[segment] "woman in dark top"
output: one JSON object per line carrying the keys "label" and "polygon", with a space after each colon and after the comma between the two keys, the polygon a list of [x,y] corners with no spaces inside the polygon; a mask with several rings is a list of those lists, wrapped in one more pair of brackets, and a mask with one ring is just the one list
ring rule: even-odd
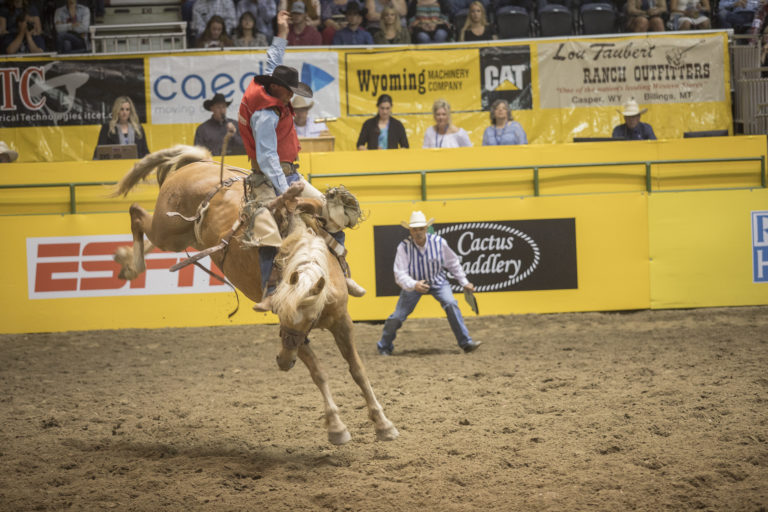
{"label": "woman in dark top", "polygon": [[409,148],[406,132],[401,122],[391,117],[392,99],[388,94],[383,94],[377,99],[378,114],[364,122],[357,143],[358,150],[390,149],[405,148]]}
{"label": "woman in dark top", "polygon": [[497,39],[497,37],[493,32],[492,25],[488,22],[485,9],[483,3],[477,0],[470,4],[468,15],[464,25],[460,32],[459,41],[479,41]]}
{"label": "woman in dark top", "polygon": [[[112,115],[111,120],[107,123],[102,125],[97,144],[97,146],[106,145],[118,145],[135,144],[137,147],[137,154],[138,158],[142,158],[149,153],[145,135],[139,121],[134,104],[128,96],[120,96],[113,102]],[[97,159],[96,151],[94,151],[94,159]]]}

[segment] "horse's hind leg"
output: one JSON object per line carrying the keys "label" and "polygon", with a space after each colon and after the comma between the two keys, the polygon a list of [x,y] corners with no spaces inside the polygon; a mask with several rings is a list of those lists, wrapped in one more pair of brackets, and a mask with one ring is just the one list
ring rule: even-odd
{"label": "horse's hind leg", "polygon": [[298,355],[307,367],[314,382],[320,390],[324,400],[325,414],[325,421],[328,432],[328,438],[331,443],[335,445],[342,445],[349,441],[351,437],[346,426],[340,418],[338,408],[332,398],[328,384],[327,374],[319,366],[317,358],[311,348],[306,344],[302,344],[299,348]]}
{"label": "horse's hind leg", "polygon": [[352,336],[352,329],[353,325],[349,314],[345,312],[344,316],[338,320],[330,329],[334,336],[337,346],[348,364],[350,373],[362,392],[367,404],[369,418],[374,423],[377,439],[384,441],[388,441],[396,439],[399,433],[392,422],[386,417],[381,406],[377,400],[371,386],[364,366],[356,350]]}
{"label": "horse's hind leg", "polygon": [[116,251],[114,257],[115,261],[121,265],[122,269],[117,277],[128,280],[134,279],[146,270],[145,266],[144,255],[152,250],[155,246],[150,242],[144,243],[144,234],[150,229],[152,222],[152,215],[135,203],[129,209],[131,220],[131,227],[133,238],[133,247],[119,247]]}

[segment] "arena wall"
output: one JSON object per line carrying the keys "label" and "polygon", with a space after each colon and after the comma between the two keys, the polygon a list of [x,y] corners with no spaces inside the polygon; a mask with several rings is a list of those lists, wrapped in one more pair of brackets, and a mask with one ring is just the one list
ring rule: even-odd
{"label": "arena wall", "polygon": [[[543,145],[520,147],[311,154],[301,162],[305,173],[318,176],[348,171],[388,173],[384,176],[313,177],[316,186],[347,184],[359,197],[369,219],[348,233],[349,261],[356,279],[370,291],[363,299],[350,299],[350,312],[355,320],[382,320],[391,312],[397,299],[390,269],[396,244],[407,232],[398,225],[416,208],[436,219],[435,230],[450,239],[470,269],[470,279],[482,288],[477,295],[482,315],[768,304],[768,191],[765,187],[766,137],[730,137],[705,140],[669,140],[628,143]],[[250,302],[241,296],[240,311],[229,320],[226,315],[236,306],[233,292],[193,267],[173,275],[166,270],[185,254],[152,253],[146,278],[129,283],[116,278],[116,266],[110,257],[116,246],[130,243],[127,203],[137,198],[151,206],[156,186],[147,185],[124,201],[106,199],[106,185],[78,198],[78,212],[123,210],[119,212],[66,214],[69,200],[28,191],[5,190],[0,227],[6,241],[0,260],[9,271],[0,284],[0,323],[2,332],[35,332],[114,328],[146,328],[276,322],[274,315],[253,313]],[[70,163],[5,165],[2,182],[60,182],[63,178],[113,182],[125,173],[130,162]],[[533,170],[467,172],[427,175],[427,200],[421,200],[420,175],[396,174],[404,170],[441,170],[478,168],[482,167],[541,166],[538,187],[533,185]],[[649,194],[643,161],[687,160],[693,155],[710,163],[652,164]],[[443,314],[436,302],[428,299],[418,306],[414,317],[437,317]],[[763,162],[723,162],[718,159],[761,158]],[[545,167],[591,162],[591,167]],[[458,294],[463,313],[472,314]]]}

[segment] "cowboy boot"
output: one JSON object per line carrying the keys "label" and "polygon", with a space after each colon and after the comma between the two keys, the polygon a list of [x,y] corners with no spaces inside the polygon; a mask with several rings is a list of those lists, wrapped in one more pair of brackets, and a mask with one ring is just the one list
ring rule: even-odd
{"label": "cowboy boot", "polygon": [[347,284],[348,294],[354,297],[360,297],[365,296],[366,290],[354,281],[351,277],[351,272],[348,264],[344,255],[336,255],[339,262]]}
{"label": "cowboy boot", "polygon": [[277,266],[272,263],[272,258],[275,256],[271,254],[266,257],[261,270],[266,270],[266,258],[269,258],[269,263],[271,263],[271,269],[267,281],[263,284],[263,288],[261,301],[257,302],[253,307],[254,310],[260,312],[268,312],[272,311],[272,295],[275,290],[278,278],[278,271]]}

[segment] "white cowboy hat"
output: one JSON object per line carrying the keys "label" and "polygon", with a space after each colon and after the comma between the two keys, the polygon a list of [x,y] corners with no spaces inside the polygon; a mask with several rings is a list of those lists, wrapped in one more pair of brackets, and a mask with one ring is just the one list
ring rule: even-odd
{"label": "white cowboy hat", "polygon": [[406,228],[414,228],[427,227],[432,225],[434,221],[434,218],[427,220],[424,214],[420,211],[413,211],[408,222],[402,221],[401,225]]}
{"label": "white cowboy hat", "polygon": [[10,148],[4,141],[0,141],[0,154],[7,154],[9,157],[11,162],[15,161],[18,157],[18,153]]}
{"label": "white cowboy hat", "polygon": [[638,104],[634,99],[631,99],[625,103],[622,110],[618,111],[620,113],[624,116],[634,116],[643,114],[647,112],[647,108],[640,110]]}
{"label": "white cowboy hat", "polygon": [[[298,95],[294,95],[291,100],[292,105],[294,109],[300,109],[305,108],[310,109],[314,106],[314,101],[310,99],[308,100],[303,97]],[[299,3],[301,2],[296,2]]]}

